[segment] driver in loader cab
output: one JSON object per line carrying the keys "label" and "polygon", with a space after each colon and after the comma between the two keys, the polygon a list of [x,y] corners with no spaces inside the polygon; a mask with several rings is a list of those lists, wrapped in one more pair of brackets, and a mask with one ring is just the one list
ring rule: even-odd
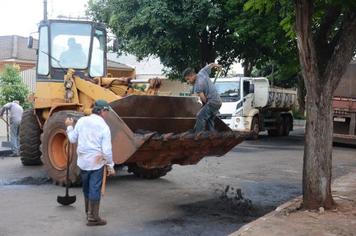
{"label": "driver in loader cab", "polygon": [[207,130],[212,131],[214,130],[214,124],[215,118],[222,104],[222,101],[215,87],[210,78],[211,69],[216,68],[221,69],[220,65],[212,63],[202,68],[197,75],[193,68],[188,68],[183,71],[183,77],[188,83],[193,85],[193,94],[198,95],[203,104],[202,108],[201,108],[197,114],[196,123],[194,127],[194,132],[197,133],[204,131],[207,127]]}
{"label": "driver in loader cab", "polygon": [[86,66],[86,57],[83,51],[82,46],[81,44],[76,42],[75,38],[72,37],[68,39],[67,44],[68,47],[67,50],[62,52],[60,56],[60,61],[62,66],[67,67],[82,68]]}
{"label": "driver in loader cab", "polygon": [[87,215],[87,226],[105,225],[107,222],[99,217],[99,210],[101,195],[101,188],[103,181],[103,175],[105,166],[108,166],[108,175],[114,175],[115,173],[113,166],[111,136],[110,130],[104,119],[109,113],[110,108],[108,103],[103,100],[96,100],[91,115],[80,118],[73,128],[74,122],[72,118],[66,118],[65,123],[67,127],[67,132],[68,138],[71,143],[77,143],[77,164],[81,171],[81,177],[85,203],[85,211]]}

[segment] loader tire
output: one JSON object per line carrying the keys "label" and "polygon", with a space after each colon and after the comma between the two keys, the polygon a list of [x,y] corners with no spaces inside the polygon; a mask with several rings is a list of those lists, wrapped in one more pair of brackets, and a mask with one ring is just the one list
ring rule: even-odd
{"label": "loader tire", "polygon": [[170,165],[160,168],[155,168],[149,169],[141,167],[136,164],[130,164],[128,167],[128,172],[131,173],[140,178],[147,179],[156,179],[166,175],[168,172],[172,170],[172,166]]}
{"label": "loader tire", "polygon": [[24,166],[38,165],[42,165],[40,146],[41,142],[40,138],[42,131],[39,125],[35,114],[33,109],[24,111],[21,122],[20,127],[19,133],[20,141],[20,151],[21,161]]}
{"label": "loader tire", "polygon": [[[44,125],[43,130],[41,137],[42,142],[41,147],[42,154],[41,159],[43,163],[48,175],[53,181],[53,183],[63,186],[67,185],[66,184],[67,158],[67,149],[68,141],[66,131],[66,127],[64,123],[66,117],[70,116],[74,119],[75,123],[83,114],[79,112],[73,111],[58,111],[49,118]],[[77,186],[81,184],[80,177],[80,171],[78,167],[76,162],[77,158],[76,149],[75,145],[71,145],[71,160],[69,166],[69,185],[73,186]]]}

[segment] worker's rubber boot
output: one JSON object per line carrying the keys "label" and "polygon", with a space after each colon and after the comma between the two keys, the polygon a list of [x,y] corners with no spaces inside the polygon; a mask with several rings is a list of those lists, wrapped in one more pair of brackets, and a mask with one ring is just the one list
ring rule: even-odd
{"label": "worker's rubber boot", "polygon": [[106,225],[107,223],[107,222],[99,217],[99,211],[100,201],[89,201],[89,206],[88,219],[87,226],[95,226]]}
{"label": "worker's rubber boot", "polygon": [[88,217],[89,205],[89,199],[85,197],[84,196],[85,202],[85,208],[86,218],[88,221]]}

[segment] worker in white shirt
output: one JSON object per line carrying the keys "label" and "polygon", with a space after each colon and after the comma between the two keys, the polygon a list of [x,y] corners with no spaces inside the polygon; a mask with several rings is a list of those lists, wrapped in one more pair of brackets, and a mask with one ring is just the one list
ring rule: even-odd
{"label": "worker in white shirt", "polygon": [[99,210],[101,194],[101,187],[102,183],[105,164],[108,168],[108,175],[114,175],[115,173],[113,166],[111,136],[110,130],[104,119],[109,113],[110,108],[108,103],[103,100],[96,100],[91,115],[80,118],[73,128],[74,122],[72,118],[66,118],[65,123],[67,127],[67,133],[70,143],[77,143],[77,164],[81,171],[81,177],[85,202],[85,209],[87,216],[87,226],[104,225],[107,222],[99,217]]}
{"label": "worker in white shirt", "polygon": [[20,104],[18,100],[14,100],[13,102],[10,102],[4,105],[0,110],[0,116],[2,116],[6,109],[10,112],[10,140],[12,151],[13,152],[11,156],[15,157],[20,155],[19,148],[19,129],[22,117],[23,111],[23,109]]}

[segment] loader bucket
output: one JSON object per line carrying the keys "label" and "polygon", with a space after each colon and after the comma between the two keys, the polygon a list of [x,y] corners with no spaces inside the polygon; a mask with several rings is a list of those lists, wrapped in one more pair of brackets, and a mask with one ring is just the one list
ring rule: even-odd
{"label": "loader bucket", "polygon": [[190,132],[194,127],[196,119],[196,114],[199,110],[201,106],[196,97],[143,96],[139,95],[132,95],[110,103],[113,110],[106,119],[111,131],[113,150],[113,159],[116,164],[129,163],[135,163],[146,168],[153,168],[162,167],[173,164],[178,164],[185,165],[198,163],[204,156],[220,156],[226,153],[239,143],[249,136],[249,133],[238,132],[234,132],[228,127],[217,117],[215,121],[215,125],[216,131],[212,132],[207,131],[196,134]]}

